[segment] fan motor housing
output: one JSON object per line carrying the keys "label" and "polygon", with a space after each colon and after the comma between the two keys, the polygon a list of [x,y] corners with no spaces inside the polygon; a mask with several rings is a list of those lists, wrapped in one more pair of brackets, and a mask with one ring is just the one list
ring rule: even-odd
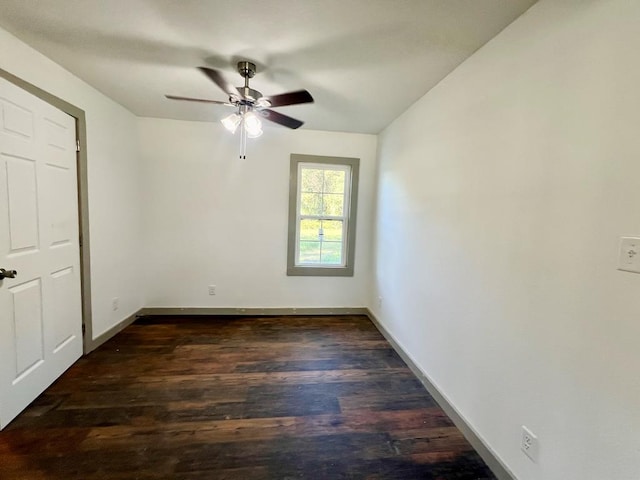
{"label": "fan motor housing", "polygon": [[237,87],[238,91],[242,94],[245,99],[256,101],[257,100],[263,96],[260,92],[247,86],[242,86],[244,87]]}

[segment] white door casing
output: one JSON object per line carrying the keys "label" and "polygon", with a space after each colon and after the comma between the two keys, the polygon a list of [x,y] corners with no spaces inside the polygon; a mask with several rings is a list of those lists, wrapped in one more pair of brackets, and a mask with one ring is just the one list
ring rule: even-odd
{"label": "white door casing", "polygon": [[82,355],[82,321],[76,151],[76,127],[74,118],[5,80],[0,78],[0,268],[17,271],[17,277],[0,280],[0,429],[4,427]]}

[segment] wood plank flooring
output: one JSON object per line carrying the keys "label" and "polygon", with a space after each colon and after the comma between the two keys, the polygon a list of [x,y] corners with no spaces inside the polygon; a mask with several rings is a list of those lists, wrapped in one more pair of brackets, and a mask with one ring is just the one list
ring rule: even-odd
{"label": "wood plank flooring", "polygon": [[0,434],[0,479],[83,479],[175,479],[179,480],[226,479],[378,479],[478,480],[496,478],[369,320],[363,316],[221,318],[193,317],[143,317],[87,357],[83,357]]}

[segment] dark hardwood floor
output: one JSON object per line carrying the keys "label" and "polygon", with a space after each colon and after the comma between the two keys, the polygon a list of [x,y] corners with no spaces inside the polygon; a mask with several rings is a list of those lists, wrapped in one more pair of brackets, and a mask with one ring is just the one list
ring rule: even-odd
{"label": "dark hardwood floor", "polygon": [[0,479],[146,479],[394,479],[471,480],[495,478],[459,432],[369,320],[365,316],[208,318],[204,317],[144,317],[88,356],[81,359],[0,434]]}

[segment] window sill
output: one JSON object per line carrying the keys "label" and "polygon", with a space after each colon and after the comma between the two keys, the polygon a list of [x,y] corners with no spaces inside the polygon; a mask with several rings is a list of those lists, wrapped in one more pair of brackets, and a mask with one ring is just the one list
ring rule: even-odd
{"label": "window sill", "polygon": [[342,267],[321,267],[299,266],[289,266],[287,269],[287,276],[323,276],[350,277],[354,276],[353,268],[352,266]]}

